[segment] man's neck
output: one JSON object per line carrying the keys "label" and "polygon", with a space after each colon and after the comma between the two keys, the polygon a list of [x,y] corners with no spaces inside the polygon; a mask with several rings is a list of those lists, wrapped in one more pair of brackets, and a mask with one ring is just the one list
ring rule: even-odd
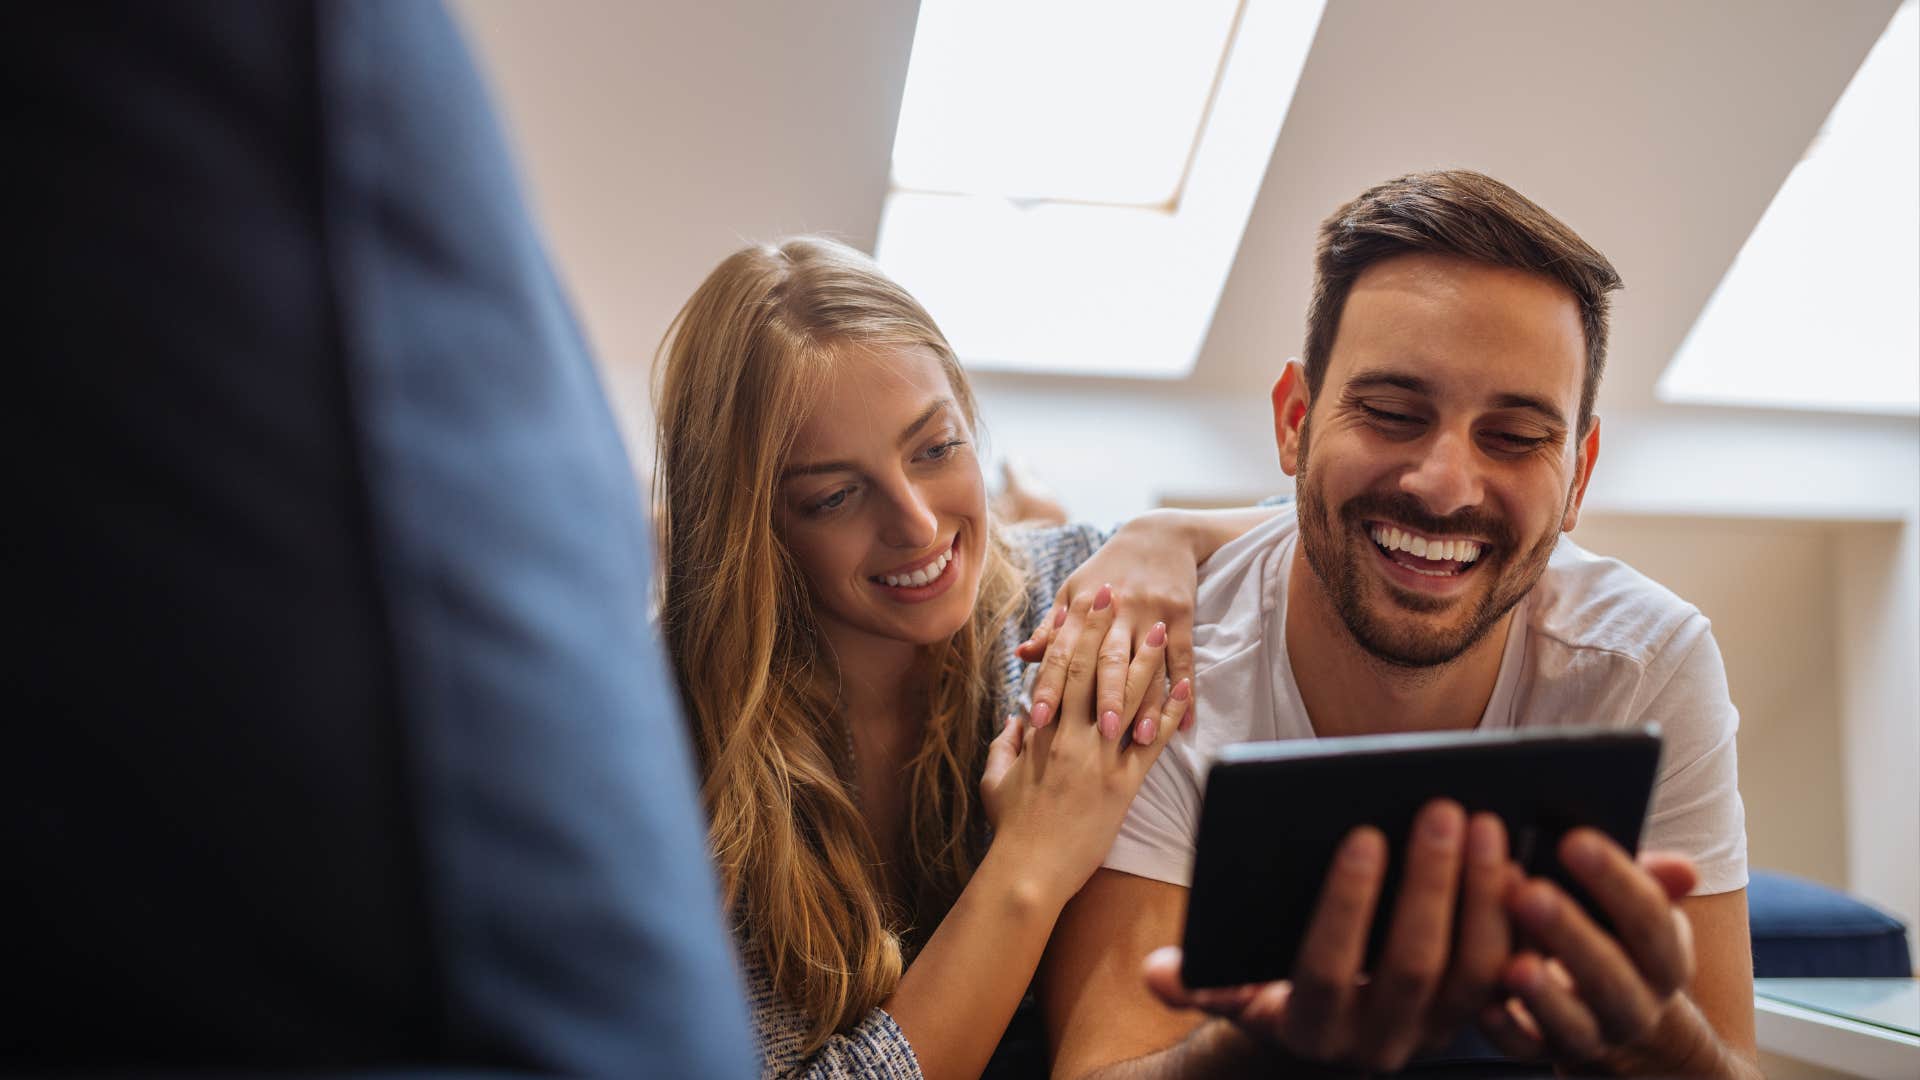
{"label": "man's neck", "polygon": [[1414,731],[1465,730],[1477,727],[1495,688],[1513,615],[1511,611],[1473,646],[1452,661],[1429,668],[1411,668],[1386,662],[1363,648],[1346,625],[1297,543],[1289,576],[1285,632],[1288,660],[1315,735],[1327,737]]}

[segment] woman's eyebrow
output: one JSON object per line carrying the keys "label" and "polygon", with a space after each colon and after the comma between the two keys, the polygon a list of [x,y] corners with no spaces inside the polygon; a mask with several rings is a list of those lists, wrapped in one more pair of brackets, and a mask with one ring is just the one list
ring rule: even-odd
{"label": "woman's eyebrow", "polygon": [[[856,471],[856,465],[840,460],[791,466],[782,470],[779,478],[782,482],[796,477],[846,471]],[[904,429],[897,440],[897,444],[903,445],[911,441],[927,423],[953,404],[952,399],[943,397],[934,400]]]}
{"label": "woman's eyebrow", "polygon": [[951,399],[942,397],[936,399],[905,428],[897,440],[897,444],[903,445],[912,440],[927,423],[945,409],[953,404]]}

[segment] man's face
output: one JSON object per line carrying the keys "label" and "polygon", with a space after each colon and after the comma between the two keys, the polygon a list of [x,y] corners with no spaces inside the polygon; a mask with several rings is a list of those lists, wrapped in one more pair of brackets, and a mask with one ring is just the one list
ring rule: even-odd
{"label": "man's face", "polygon": [[1347,299],[1321,391],[1309,404],[1299,365],[1292,365],[1275,390],[1276,424],[1285,470],[1296,475],[1303,554],[1340,616],[1361,647],[1387,662],[1415,668],[1448,663],[1484,637],[1539,579],[1561,531],[1572,529],[1598,444],[1597,422],[1584,440],[1574,431],[1586,360],[1579,304],[1563,286],[1542,277],[1452,257],[1418,254],[1384,260],[1361,273]]}

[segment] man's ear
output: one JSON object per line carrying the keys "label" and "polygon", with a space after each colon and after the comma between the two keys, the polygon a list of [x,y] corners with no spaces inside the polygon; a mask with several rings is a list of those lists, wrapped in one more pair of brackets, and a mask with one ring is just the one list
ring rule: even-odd
{"label": "man's ear", "polygon": [[1581,438],[1576,454],[1575,475],[1568,506],[1562,522],[1562,532],[1570,532],[1575,528],[1584,497],[1600,448],[1600,417],[1592,416],[1587,434]]}
{"label": "man's ear", "polygon": [[1304,365],[1296,358],[1289,358],[1271,393],[1276,442],[1281,465],[1287,476],[1297,476],[1299,469],[1300,433],[1311,406]]}

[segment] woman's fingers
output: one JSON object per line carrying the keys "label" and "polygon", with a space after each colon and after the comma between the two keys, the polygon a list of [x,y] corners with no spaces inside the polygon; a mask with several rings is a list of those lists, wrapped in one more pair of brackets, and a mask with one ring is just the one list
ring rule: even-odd
{"label": "woman's fingers", "polygon": [[[1102,735],[1109,739],[1118,739],[1131,715],[1128,699],[1131,679],[1131,662],[1134,658],[1133,628],[1130,620],[1116,605],[1114,622],[1100,645],[1097,662],[1095,713]],[[1137,699],[1132,703],[1137,707]]]}
{"label": "woman's fingers", "polygon": [[[1094,595],[1065,662],[1060,716],[1063,722],[1089,722],[1094,719],[1093,708],[1096,677],[1100,651],[1116,616],[1116,602],[1111,586],[1103,585]],[[1061,644],[1065,645],[1065,628],[1063,628]],[[1073,622],[1071,615],[1066,626],[1072,628]],[[1050,649],[1048,659],[1051,663],[1054,650]]]}
{"label": "woman's fingers", "polygon": [[[1169,684],[1176,684],[1183,680],[1195,680],[1193,653],[1193,628],[1190,616],[1184,619],[1177,619],[1168,624],[1168,647],[1165,660]],[[1179,730],[1187,730],[1193,726],[1197,710],[1197,701],[1185,712]]]}
{"label": "woman's fingers", "polygon": [[[1116,733],[1127,724],[1136,721],[1155,684],[1164,685],[1164,658],[1167,636],[1165,623],[1156,622],[1147,631],[1126,670],[1123,691],[1120,702],[1109,702],[1102,687],[1102,711],[1110,704],[1115,708],[1116,718],[1124,722],[1116,727]],[[1121,628],[1116,623],[1115,634]]]}
{"label": "woman's fingers", "polygon": [[[1162,722],[1169,699],[1170,688],[1164,676],[1157,673],[1148,682],[1146,694],[1132,720],[1134,727],[1131,740],[1136,744],[1152,744],[1162,728]],[[1191,713],[1190,702],[1184,707],[1187,715]]]}
{"label": "woman's fingers", "polygon": [[1167,745],[1192,703],[1192,690],[1190,681],[1182,680],[1170,693],[1159,715],[1143,715],[1135,727],[1135,744],[1146,753],[1129,756],[1138,771],[1144,773]]}
{"label": "woman's fingers", "polygon": [[1090,612],[1094,597],[1085,595],[1070,605],[1056,608],[1051,631],[1032,694],[1031,722],[1036,729],[1046,727],[1057,717],[1067,680],[1069,666],[1081,626]]}

